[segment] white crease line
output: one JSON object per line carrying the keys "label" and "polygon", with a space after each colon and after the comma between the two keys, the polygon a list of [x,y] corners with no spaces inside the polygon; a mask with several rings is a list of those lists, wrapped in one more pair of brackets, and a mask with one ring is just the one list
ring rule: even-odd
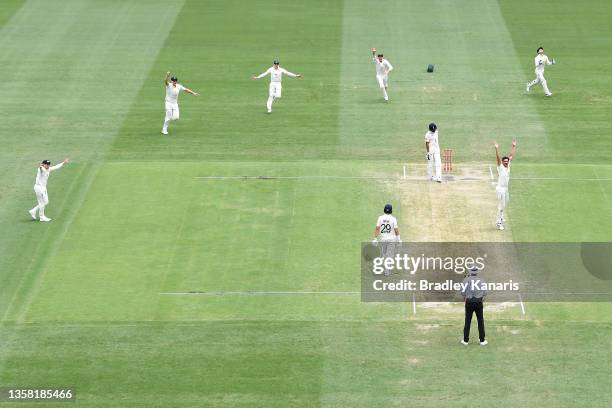
{"label": "white crease line", "polygon": [[522,314],[524,316],[526,315],[525,308],[522,298],[520,293],[518,293],[518,295],[520,303]]}
{"label": "white crease line", "polygon": [[[200,180],[276,180],[286,180],[356,180],[360,179],[373,180],[397,180],[397,177],[379,176],[197,176],[193,179]],[[573,178],[551,177],[515,177],[511,180],[532,181],[556,181],[579,182],[599,182],[612,181],[612,178]],[[462,182],[487,181],[491,180],[482,177],[458,176],[445,177],[443,181],[450,182]],[[401,180],[431,182],[426,176],[407,176],[398,178]]]}
{"label": "white crease line", "polygon": [[212,296],[227,296],[229,295],[240,296],[275,295],[348,295],[360,294],[363,292],[357,291],[220,291],[216,292],[192,291],[190,292],[163,292],[159,295],[189,295]]}

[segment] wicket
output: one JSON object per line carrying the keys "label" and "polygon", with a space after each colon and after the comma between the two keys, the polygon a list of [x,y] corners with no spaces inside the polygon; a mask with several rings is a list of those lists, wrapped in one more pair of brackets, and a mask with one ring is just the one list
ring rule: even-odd
{"label": "wicket", "polygon": [[452,172],[453,168],[453,150],[451,149],[444,149],[443,152],[443,172],[448,173]]}

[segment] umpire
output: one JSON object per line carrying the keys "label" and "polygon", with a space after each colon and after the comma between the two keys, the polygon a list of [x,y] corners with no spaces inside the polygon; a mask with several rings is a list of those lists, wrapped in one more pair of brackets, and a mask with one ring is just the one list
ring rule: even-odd
{"label": "umpire", "polygon": [[463,280],[464,286],[462,293],[465,300],[465,314],[464,335],[461,343],[468,346],[471,322],[473,313],[475,313],[477,318],[480,345],[484,346],[488,344],[488,343],[485,337],[485,328],[483,314],[483,301],[487,293],[486,287],[481,286],[486,282],[478,277],[478,268],[472,268],[470,271],[468,276]]}

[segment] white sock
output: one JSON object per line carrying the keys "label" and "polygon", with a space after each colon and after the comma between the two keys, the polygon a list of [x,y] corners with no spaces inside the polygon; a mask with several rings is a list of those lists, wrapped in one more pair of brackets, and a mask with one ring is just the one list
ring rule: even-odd
{"label": "white sock", "polygon": [[45,218],[44,207],[45,206],[38,206],[39,210],[39,217],[41,218]]}
{"label": "white sock", "polygon": [[381,88],[383,93],[384,99],[387,100],[389,99],[387,91],[387,89],[383,87],[384,88]]}
{"label": "white sock", "polygon": [[536,79],[532,80],[532,81],[528,83],[528,86],[529,88],[536,84],[538,80]]}
{"label": "white sock", "polygon": [[170,119],[167,119],[166,121],[165,119],[162,130],[165,131],[167,131],[169,123],[170,123]]}
{"label": "white sock", "polygon": [[271,111],[272,107],[272,105],[274,98],[273,96],[269,96],[268,101],[267,99],[267,104],[266,104],[268,111]]}
{"label": "white sock", "polygon": [[37,213],[35,212],[39,209],[39,205],[36,206],[29,211],[32,212],[35,214]]}

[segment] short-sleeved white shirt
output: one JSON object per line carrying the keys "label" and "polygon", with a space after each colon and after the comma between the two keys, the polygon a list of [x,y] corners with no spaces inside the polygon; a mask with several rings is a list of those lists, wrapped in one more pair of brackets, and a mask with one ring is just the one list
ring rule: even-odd
{"label": "short-sleeved white shirt", "polygon": [[376,226],[380,228],[380,233],[379,238],[382,240],[392,240],[396,238],[395,230],[398,226],[397,221],[395,217],[389,214],[384,214],[380,216],[379,215]]}

